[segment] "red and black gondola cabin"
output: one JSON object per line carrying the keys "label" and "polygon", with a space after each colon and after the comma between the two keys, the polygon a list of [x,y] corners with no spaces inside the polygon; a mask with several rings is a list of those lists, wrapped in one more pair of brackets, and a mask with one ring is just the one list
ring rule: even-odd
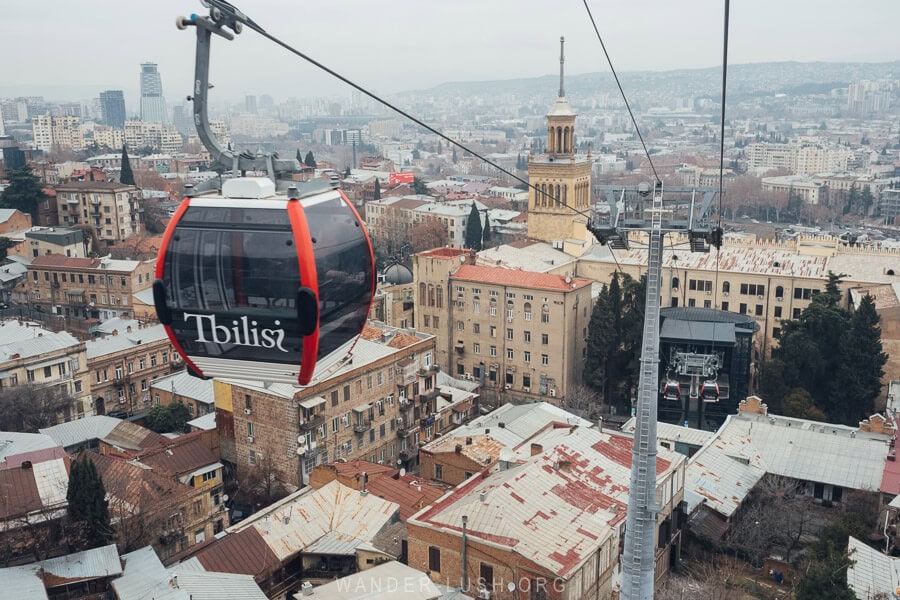
{"label": "red and black gondola cabin", "polygon": [[275,184],[265,178],[241,178],[224,181],[222,195],[185,198],[165,231],[153,288],[156,311],[174,345],[194,375],[307,385],[312,378],[317,360],[337,350],[348,352],[364,327],[374,292],[374,260],[370,240],[359,215],[339,189],[297,199],[275,194]]}

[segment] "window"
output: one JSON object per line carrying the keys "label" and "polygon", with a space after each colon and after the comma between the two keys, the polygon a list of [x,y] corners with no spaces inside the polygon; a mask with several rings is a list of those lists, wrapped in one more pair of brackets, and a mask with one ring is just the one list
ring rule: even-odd
{"label": "window", "polygon": [[151,367],[156,367],[157,365],[157,355],[154,351],[154,353],[150,355],[150,361]]}
{"label": "window", "polygon": [[437,572],[440,573],[441,566],[440,561],[440,549],[431,545],[429,548],[429,571]]}
{"label": "window", "polygon": [[496,326],[491,325],[493,326],[490,326],[489,331],[490,337],[494,338],[497,337],[497,330]]}
{"label": "window", "polygon": [[529,351],[524,351],[524,357],[523,359],[525,363],[530,363],[531,361],[531,352]]}
{"label": "window", "polygon": [[689,298],[688,301],[688,306],[691,307],[695,307],[696,305],[696,299],[692,298]]}
{"label": "window", "polygon": [[507,327],[506,332],[506,339],[509,340],[513,340],[514,338],[514,334],[513,329]]}
{"label": "window", "polygon": [[494,590],[494,577],[492,565],[482,562],[480,565],[479,578],[478,582],[479,588],[486,590]]}
{"label": "window", "polygon": [[497,355],[497,348],[495,345],[491,345],[490,348],[490,356],[492,357],[496,357]]}
{"label": "window", "polygon": [[525,321],[531,321],[532,319],[532,307],[531,303],[527,302],[526,302],[524,306],[524,317]]}
{"label": "window", "polygon": [[139,369],[141,370],[145,369],[146,365],[146,359],[142,357],[142,358],[139,359]]}
{"label": "window", "polygon": [[350,386],[348,385],[343,387],[343,398],[344,402],[346,402],[350,400]]}
{"label": "window", "polygon": [[541,363],[544,367],[545,366],[549,365],[549,355],[545,354],[541,354]]}
{"label": "window", "polygon": [[473,326],[473,333],[476,334],[480,334],[480,324],[478,323],[474,323]]}
{"label": "window", "polygon": [[251,437],[254,436],[255,429],[254,424],[253,422],[248,422],[247,425],[247,435]]}
{"label": "window", "polygon": [[721,306],[721,310],[726,311],[730,310],[729,309],[729,302],[722,302]]}
{"label": "window", "polygon": [[252,396],[248,394],[245,394],[245,409],[252,412]]}
{"label": "window", "polygon": [[801,309],[799,308],[794,308],[793,310],[793,314],[792,318],[795,320],[799,319],[801,315]]}
{"label": "window", "polygon": [[548,345],[549,343],[549,334],[541,334],[541,341],[542,345]]}
{"label": "window", "polygon": [[426,315],[428,314],[424,315],[424,326],[427,327],[431,327],[431,322],[430,315]]}
{"label": "window", "polygon": [[780,336],[781,332],[781,328],[779,327],[774,327],[772,333],[773,338],[778,339]]}
{"label": "window", "polygon": [[148,386],[147,379],[142,379],[141,382],[141,389],[142,391],[146,391],[148,390]]}
{"label": "window", "polygon": [[43,374],[45,378],[53,377],[52,376],[52,368],[49,366],[43,368]]}
{"label": "window", "polygon": [[755,307],[755,316],[763,316],[763,305],[759,304],[758,303]]}
{"label": "window", "polygon": [[496,300],[492,297],[490,301],[489,312],[490,316],[496,316],[497,314],[497,309]]}
{"label": "window", "polygon": [[680,282],[678,277],[673,277],[671,287],[676,290],[679,289]]}
{"label": "window", "polygon": [[443,469],[442,465],[438,464],[434,464],[434,478],[438,480],[443,480]]}
{"label": "window", "polygon": [[782,314],[782,308],[781,306],[778,306],[774,307],[774,317],[777,318],[781,318]]}
{"label": "window", "polygon": [[250,465],[255,465],[256,463],[256,454],[255,450],[251,449],[249,451],[248,457],[248,461]]}
{"label": "window", "polygon": [[730,294],[730,282],[726,281],[722,283],[722,292],[726,294]]}
{"label": "window", "polygon": [[163,351],[162,354],[162,364],[168,364],[169,360],[169,355],[168,351]]}
{"label": "window", "polygon": [[480,343],[476,342],[474,343],[473,344],[473,352],[477,354],[481,353],[480,352]]}
{"label": "window", "polygon": [[514,351],[511,349],[507,349],[506,354],[507,361],[508,360],[514,360]]}
{"label": "window", "polygon": [[777,299],[782,299],[784,296],[784,288],[781,286],[777,286],[776,289],[775,294]]}
{"label": "window", "polygon": [[531,343],[531,332],[529,331],[524,331],[523,335],[524,337],[524,342],[527,343]]}
{"label": "window", "polygon": [[457,321],[457,330],[460,331],[464,331],[465,329],[465,325],[463,321],[462,320],[458,320],[460,321]]}
{"label": "window", "polygon": [[477,314],[478,313],[480,313],[480,302],[477,296],[473,300],[473,312]]}

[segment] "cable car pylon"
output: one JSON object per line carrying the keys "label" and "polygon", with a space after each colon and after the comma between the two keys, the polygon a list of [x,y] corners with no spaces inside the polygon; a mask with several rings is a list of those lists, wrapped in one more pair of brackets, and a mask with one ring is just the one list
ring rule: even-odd
{"label": "cable car pylon", "polygon": [[[656,501],[657,409],[659,394],[659,322],[664,234],[671,232],[687,234],[691,251],[708,252],[711,246],[721,246],[722,230],[710,224],[708,218],[715,193],[715,189],[689,190],[705,192],[704,200],[698,211],[694,201],[697,194],[692,193],[691,202],[686,204],[688,215],[676,214],[680,205],[674,202],[671,209],[663,204],[663,182],[657,181],[652,189],[645,183],[630,188],[603,186],[610,209],[608,225],[590,224],[589,230],[601,244],[609,245],[611,253],[614,248],[629,248],[629,232],[645,232],[649,237],[648,265],[635,427],[624,547],[621,598],[625,600],[652,600],[655,580],[656,515],[661,510]],[[689,191],[685,188],[675,188],[677,192]]]}

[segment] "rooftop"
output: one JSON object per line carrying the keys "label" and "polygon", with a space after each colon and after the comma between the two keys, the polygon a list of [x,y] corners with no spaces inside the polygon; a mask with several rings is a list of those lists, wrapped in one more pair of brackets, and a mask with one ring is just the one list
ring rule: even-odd
{"label": "rooftop", "polygon": [[177,396],[199,401],[210,406],[214,405],[215,400],[212,380],[206,380],[192,376],[185,370],[168,375],[162,376],[152,380],[150,385],[151,389],[163,390],[177,395]]}
{"label": "rooftop", "polygon": [[473,419],[468,423],[448,432],[442,438],[452,438],[458,440],[467,436],[488,435],[502,443],[506,448],[513,448],[554,423],[584,427],[590,427],[594,424],[545,401],[518,405],[506,404],[486,415]]}
{"label": "rooftop", "polygon": [[450,276],[455,281],[468,281],[491,285],[497,285],[529,289],[537,289],[549,291],[566,292],[592,285],[589,279],[567,277],[563,275],[533,272],[495,267],[488,267],[463,264]]}
{"label": "rooftop", "polygon": [[483,266],[500,266],[505,268],[542,273],[561,269],[567,265],[572,265],[573,272],[576,258],[555,249],[548,243],[530,240],[520,240],[513,243],[496,246],[479,252],[476,257],[476,264]]}
{"label": "rooftop", "polygon": [[67,332],[53,332],[27,322],[21,323],[16,320],[7,320],[0,323],[0,362],[34,357],[60,350],[69,349],[73,352],[77,350],[81,342]]}
{"label": "rooftop", "polygon": [[[525,459],[523,463],[484,477],[473,477],[410,519],[408,523],[427,528],[436,528],[454,535],[461,535],[462,515],[468,516],[468,535],[472,539],[508,549],[561,577],[568,578],[614,534],[612,529],[625,519],[630,476],[632,439],[623,435],[584,428],[559,427],[548,431],[536,439],[544,450]],[[660,447],[657,459],[657,476],[667,476],[685,457]]]}
{"label": "rooftop", "polygon": [[122,273],[130,273],[143,263],[140,261],[113,259],[108,257],[100,258],[76,258],[53,254],[33,258],[31,263],[31,267],[36,268],[53,268],[77,270],[100,269],[107,271]]}
{"label": "rooftop", "polygon": [[86,353],[89,359],[112,354],[141,345],[168,339],[163,325],[153,325],[140,328],[132,328],[130,332],[126,329],[120,330],[115,330],[115,333],[99,338],[85,342]]}
{"label": "rooftop", "polygon": [[122,566],[115,544],[92,549],[33,563],[23,566],[0,569],[0,579],[3,583],[4,595],[11,598],[34,599],[48,598],[47,589],[80,582],[114,577],[122,574]]}
{"label": "rooftop", "polygon": [[460,454],[483,466],[487,466],[499,460],[501,451],[505,447],[503,443],[488,435],[474,435],[463,438],[459,436],[442,436],[422,447],[420,450],[431,454],[446,453],[454,453],[458,446]]}
{"label": "rooftop", "polygon": [[140,462],[153,468],[155,472],[174,475],[180,477],[191,474],[197,470],[219,464],[216,457],[199,436],[199,433],[191,433],[169,441],[164,448],[159,448],[140,454]]}
{"label": "rooftop", "polygon": [[848,550],[852,559],[847,570],[847,584],[859,599],[869,599],[882,597],[887,598],[895,597],[895,592],[900,586],[900,558],[889,556],[874,549],[863,542],[851,536],[849,537]]}
{"label": "rooftop", "polygon": [[127,191],[137,189],[133,186],[117,182],[105,181],[74,181],[57,185],[55,188],[57,192],[63,192],[82,191],[86,192],[91,191],[104,192]]}
{"label": "rooftop", "polygon": [[[379,565],[360,573],[356,573],[315,588],[313,597],[318,600],[438,600],[442,593],[426,574],[396,561],[391,561]],[[304,600],[303,591],[294,595],[295,600]]]}

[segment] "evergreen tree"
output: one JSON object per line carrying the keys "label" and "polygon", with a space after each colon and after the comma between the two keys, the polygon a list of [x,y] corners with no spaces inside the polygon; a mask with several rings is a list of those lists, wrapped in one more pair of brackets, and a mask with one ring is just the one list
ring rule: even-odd
{"label": "evergreen tree", "polygon": [[479,211],[473,201],[471,208],[466,227],[465,238],[465,247],[470,249],[481,250],[482,246],[482,237],[483,231]]}
{"label": "evergreen tree", "polygon": [[343,176],[344,176],[344,178],[349,178],[351,175],[351,170],[349,166],[345,169]]}
{"label": "evergreen tree", "polygon": [[296,151],[295,157],[297,161],[300,165],[303,165],[304,163],[302,154],[299,148]]}
{"label": "evergreen tree", "polygon": [[12,240],[6,237],[0,237],[0,262],[6,259],[8,255],[8,250],[16,246],[16,243]]}
{"label": "evergreen tree", "polygon": [[417,160],[421,158],[421,157],[420,153],[418,149],[414,149],[411,154],[413,160]]}
{"label": "evergreen tree", "polygon": [[145,421],[147,427],[153,431],[160,433],[181,432],[184,430],[186,422],[191,418],[188,410],[186,406],[180,402],[174,402],[167,405],[159,405],[152,408],[147,414]]}
{"label": "evergreen tree", "polygon": [[316,168],[317,166],[314,156],[311,150],[305,155],[304,164],[308,167]]}
{"label": "evergreen tree", "polygon": [[849,191],[849,196],[847,205],[844,210],[844,214],[849,214],[855,211],[859,202],[859,193],[855,183],[851,185]]}
{"label": "evergreen tree", "polygon": [[413,189],[415,194],[428,195],[429,191],[425,182],[421,178],[416,176],[413,181]]}
{"label": "evergreen tree", "polygon": [[79,537],[85,549],[94,548],[108,544],[113,532],[110,522],[105,487],[93,463],[87,454],[83,454],[71,464],[67,496],[69,520],[81,531]]}
{"label": "evergreen tree", "polygon": [[482,238],[482,249],[486,249],[490,246],[492,235],[491,227],[489,219],[489,215],[485,214],[485,223],[483,227]]}
{"label": "evergreen tree", "polygon": [[6,174],[9,184],[0,197],[0,207],[15,209],[31,215],[34,223],[37,218],[39,204],[48,198],[42,190],[40,179],[32,173],[31,168],[27,165],[21,168],[8,170]]}
{"label": "evergreen tree", "polygon": [[452,163],[457,165],[458,161],[456,147],[454,146],[452,150]]}
{"label": "evergreen tree", "polygon": [[375,182],[374,193],[374,200],[380,200],[382,196],[381,195],[380,181],[376,178]]}
{"label": "evergreen tree", "polygon": [[863,189],[860,195],[860,212],[863,216],[869,214],[870,209],[874,203],[874,196],[868,184]]}
{"label": "evergreen tree", "polygon": [[438,155],[442,155],[442,145],[440,140],[439,139],[437,146],[437,153]]}
{"label": "evergreen tree", "polygon": [[883,352],[881,339],[880,318],[876,311],[873,298],[867,294],[862,300],[850,319],[849,327],[845,333],[840,353],[843,358],[839,366],[838,383],[832,390],[832,403],[844,409],[837,419],[841,422],[855,424],[873,414],[875,410],[874,402],[881,392],[881,379],[884,374],[883,368],[887,360],[887,354]]}
{"label": "evergreen tree", "polygon": [[120,182],[125,185],[135,185],[134,175],[130,164],[130,160],[128,155],[126,146],[122,146]]}

